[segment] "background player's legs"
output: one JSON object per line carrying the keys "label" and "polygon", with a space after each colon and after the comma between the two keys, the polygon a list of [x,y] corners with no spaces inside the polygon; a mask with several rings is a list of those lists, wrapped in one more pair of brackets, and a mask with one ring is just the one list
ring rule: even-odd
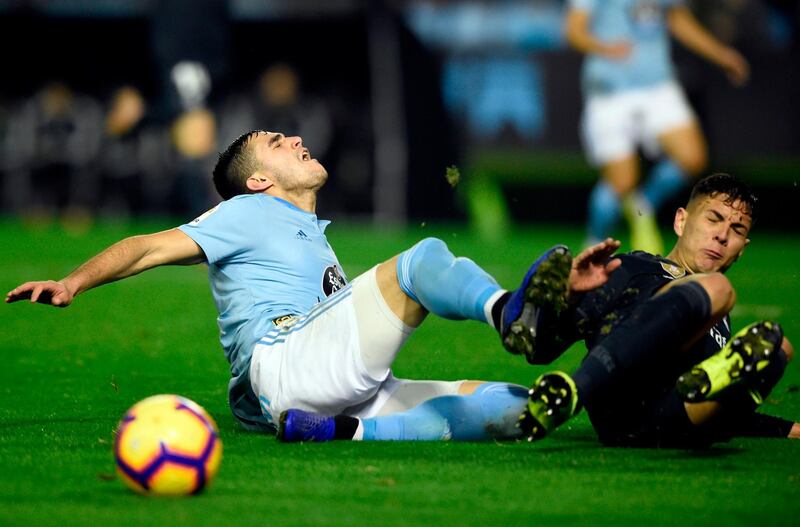
{"label": "background player's legs", "polygon": [[601,180],[597,183],[590,194],[588,216],[588,237],[586,245],[591,245],[608,237],[620,219],[621,207],[621,197],[627,194],[635,188],[638,181],[639,167],[638,157],[631,155],[625,157],[605,164],[602,168]]}
{"label": "background player's legs", "polygon": [[642,194],[654,210],[658,210],[664,202],[672,198],[706,167],[707,159],[707,151],[705,139],[697,122],[693,121],[684,125],[669,130],[659,135],[658,140],[660,146],[666,157],[655,165],[642,188]]}

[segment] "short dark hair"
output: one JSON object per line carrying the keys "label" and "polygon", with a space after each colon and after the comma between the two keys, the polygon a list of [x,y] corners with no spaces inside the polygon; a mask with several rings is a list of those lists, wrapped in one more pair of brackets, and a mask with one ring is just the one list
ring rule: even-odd
{"label": "short dark hair", "polygon": [[739,179],[727,173],[716,173],[699,180],[693,187],[689,200],[690,203],[697,199],[705,196],[714,197],[718,195],[725,195],[724,203],[732,204],[738,200],[745,206],[752,219],[755,220],[756,204],[758,200],[751,187]]}
{"label": "short dark hair", "polygon": [[248,141],[255,135],[262,132],[261,130],[252,130],[241,135],[223,152],[219,154],[218,160],[213,171],[213,182],[218,193],[226,200],[238,195],[249,193],[246,182],[249,177],[261,167],[253,151],[247,148]]}

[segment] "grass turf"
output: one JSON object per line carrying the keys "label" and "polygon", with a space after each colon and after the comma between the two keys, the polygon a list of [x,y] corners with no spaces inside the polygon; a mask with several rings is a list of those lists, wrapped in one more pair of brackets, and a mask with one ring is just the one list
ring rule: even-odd
{"label": "grass turf", "polygon": [[[163,268],[87,293],[66,310],[26,304],[0,306],[0,525],[211,525],[224,523],[282,525],[643,525],[794,525],[800,509],[800,441],[739,439],[704,452],[600,448],[584,414],[541,443],[388,443],[278,444],[273,437],[240,431],[226,407],[227,366],[218,344],[214,310],[202,266],[191,268]],[[119,417],[137,400],[156,393],[179,393],[200,402],[218,421],[226,450],[216,482],[201,496],[184,499],[145,499],[126,490],[114,475],[110,441]],[[555,242],[580,243],[579,230],[545,225],[519,229],[502,246],[478,242],[464,228],[430,227],[388,232],[361,225],[332,225],[327,234],[350,278],[428,234],[444,238],[455,252],[473,258],[507,287],[514,287],[531,259]],[[503,352],[493,332],[474,322],[457,323],[430,318],[408,343],[395,367],[398,377],[505,380],[527,385],[541,370]],[[778,317],[791,337],[800,327],[798,266],[800,247],[796,238],[758,232],[744,259],[729,274],[737,288],[739,304],[733,314],[734,328],[758,317]],[[71,236],[56,228],[25,229],[15,221],[0,222],[0,289],[6,291],[26,280],[62,277],[83,260],[124,235],[160,229],[166,225],[98,226],[85,236]],[[768,412],[790,418],[800,418],[800,369],[793,363],[765,406]],[[584,352],[577,346],[554,366],[569,370],[577,364]]]}

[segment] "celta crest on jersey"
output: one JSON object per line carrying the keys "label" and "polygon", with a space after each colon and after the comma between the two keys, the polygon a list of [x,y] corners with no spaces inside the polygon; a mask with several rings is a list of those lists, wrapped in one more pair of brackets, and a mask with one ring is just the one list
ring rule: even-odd
{"label": "celta crest on jersey", "polygon": [[660,264],[663,270],[669,274],[672,278],[676,279],[684,277],[686,274],[686,270],[680,266],[661,261]]}
{"label": "celta crest on jersey", "polygon": [[327,297],[343,288],[347,285],[347,281],[342,275],[337,266],[333,265],[326,268],[323,275],[322,284],[323,291]]}

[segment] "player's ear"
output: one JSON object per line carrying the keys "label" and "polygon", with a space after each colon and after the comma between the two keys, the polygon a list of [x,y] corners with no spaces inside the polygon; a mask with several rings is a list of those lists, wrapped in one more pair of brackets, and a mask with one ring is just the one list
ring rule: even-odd
{"label": "player's ear", "polygon": [[743,247],[736,256],[736,257],[734,260],[734,262],[738,261],[738,260],[743,254],[748,244],[749,246],[750,241],[749,237],[748,239],[746,239]]}
{"label": "player's ear", "polygon": [[737,255],[737,261],[739,257],[741,257],[744,252],[746,247],[750,244],[750,240],[748,237],[745,241],[744,245]]}
{"label": "player's ear", "polygon": [[677,209],[674,219],[673,226],[674,231],[679,237],[682,236],[684,230],[685,224],[688,215],[688,211],[682,207]]}
{"label": "player's ear", "polygon": [[246,184],[249,191],[255,193],[259,193],[268,189],[274,185],[274,183],[268,175],[260,171],[254,173],[247,179]]}

